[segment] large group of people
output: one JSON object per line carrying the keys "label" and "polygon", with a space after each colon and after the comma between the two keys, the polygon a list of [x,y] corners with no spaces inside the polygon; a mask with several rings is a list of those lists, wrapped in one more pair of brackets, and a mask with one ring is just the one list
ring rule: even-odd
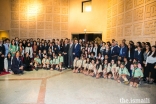
{"label": "large group of people", "polygon": [[11,71],[15,74],[23,74],[24,70],[28,71],[32,71],[34,68],[37,72],[39,69],[52,70],[56,70],[61,71],[69,68],[73,69],[73,73],[82,73],[85,75],[94,77],[98,78],[113,79],[119,83],[123,82],[126,84],[130,84],[130,86],[137,87],[142,77],[144,82],[149,84],[153,84],[156,80],[156,45],[151,46],[150,42],[137,42],[136,44],[130,40],[128,44],[124,38],[120,44],[113,38],[111,42],[107,42],[85,41],[81,39],[77,40],[77,39],[73,40],[67,39],[55,39],[49,40],[39,39],[35,40],[31,39],[23,40],[17,37],[11,40],[5,39],[4,41],[0,40],[0,63],[5,63],[0,65],[0,73],[5,70],[6,72]]}

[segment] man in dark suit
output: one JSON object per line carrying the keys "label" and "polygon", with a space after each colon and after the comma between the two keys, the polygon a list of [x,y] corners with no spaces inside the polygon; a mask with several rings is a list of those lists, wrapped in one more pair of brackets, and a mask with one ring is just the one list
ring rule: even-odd
{"label": "man in dark suit", "polygon": [[5,48],[3,44],[2,45],[2,40],[0,40],[0,75],[3,71],[4,67],[4,62],[5,52]]}
{"label": "man in dark suit", "polygon": [[81,58],[80,57],[80,53],[81,49],[80,43],[79,45],[77,38],[75,41],[75,44],[73,52],[74,58],[77,57]]}
{"label": "man in dark suit", "polygon": [[68,66],[68,54],[69,44],[67,43],[67,39],[65,39],[65,42],[63,47],[63,51],[64,61],[64,65],[66,69]]}
{"label": "man in dark suit", "polygon": [[56,41],[54,48],[55,53],[58,54],[60,51],[62,53],[63,48],[61,44],[60,45],[60,41]]}
{"label": "man in dark suit", "polygon": [[127,46],[126,48],[125,43],[122,42],[121,45],[120,50],[119,48],[120,52],[119,50],[119,55],[122,59],[122,61],[124,57],[127,57],[128,51],[127,50]]}
{"label": "man in dark suit", "polygon": [[74,45],[72,40],[71,40],[69,45],[68,54],[68,67],[71,68],[73,67],[73,59],[74,61],[73,57],[73,53]]}
{"label": "man in dark suit", "polygon": [[15,74],[23,74],[23,69],[24,67],[22,62],[20,58],[19,59],[20,52],[18,50],[13,58],[12,62],[11,69],[14,73]]}
{"label": "man in dark suit", "polygon": [[114,41],[112,44],[111,51],[111,59],[115,59],[113,60],[117,61],[117,58],[119,54],[119,46],[118,48],[117,43],[116,45]]}

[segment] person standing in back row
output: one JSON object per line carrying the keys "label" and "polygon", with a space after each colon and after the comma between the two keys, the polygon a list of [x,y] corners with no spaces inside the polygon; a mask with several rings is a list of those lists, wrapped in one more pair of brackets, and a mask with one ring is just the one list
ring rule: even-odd
{"label": "person standing in back row", "polygon": [[68,54],[68,66],[69,68],[73,68],[73,59],[74,61],[73,56],[73,51],[74,45],[72,40],[71,40],[69,45]]}
{"label": "person standing in back row", "polygon": [[69,44],[67,43],[67,39],[65,39],[65,42],[63,46],[63,50],[64,62],[65,70],[68,66],[68,54]]}
{"label": "person standing in back row", "polygon": [[5,48],[3,44],[2,45],[2,40],[0,40],[0,75],[4,68],[4,62],[5,52]]}
{"label": "person standing in back row", "polygon": [[77,38],[75,41],[75,44],[73,52],[74,58],[76,57],[76,56],[80,58],[81,46],[78,42]]}

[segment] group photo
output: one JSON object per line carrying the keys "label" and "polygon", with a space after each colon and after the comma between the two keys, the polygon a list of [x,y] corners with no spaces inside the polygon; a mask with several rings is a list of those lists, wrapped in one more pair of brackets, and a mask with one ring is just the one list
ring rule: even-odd
{"label": "group photo", "polygon": [[0,104],[156,104],[156,24],[156,0],[0,0]]}
{"label": "group photo", "polygon": [[48,40],[40,39],[35,40],[31,39],[23,40],[17,37],[11,40],[7,39],[1,41],[1,45],[0,50],[1,57],[0,61],[5,64],[1,64],[1,73],[6,72],[19,75],[23,75],[25,71],[31,71],[35,70],[38,71],[42,69],[51,71],[56,70],[60,72],[64,70],[69,69],[73,70],[73,73],[79,73],[83,74],[87,76],[95,77],[96,79],[100,78],[116,80],[119,83],[125,82],[123,83],[128,84],[133,87],[138,87],[142,82],[149,84],[155,84],[156,80],[156,46],[149,43],[151,42],[139,42],[135,43],[132,41],[126,42],[125,38],[120,45],[114,38],[111,42],[103,42],[102,40],[100,44],[95,41],[82,41],[82,39],[78,40],[62,39],[61,40],[57,39]]}

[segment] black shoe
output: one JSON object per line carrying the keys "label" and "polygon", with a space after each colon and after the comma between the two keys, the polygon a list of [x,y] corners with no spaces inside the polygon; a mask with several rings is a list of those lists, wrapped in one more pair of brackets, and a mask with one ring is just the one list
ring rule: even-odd
{"label": "black shoe", "polygon": [[149,83],[149,80],[145,80],[144,83]]}
{"label": "black shoe", "polygon": [[35,68],[36,71],[38,71],[38,68]]}
{"label": "black shoe", "polygon": [[150,81],[149,84],[153,84],[153,81]]}
{"label": "black shoe", "polygon": [[50,70],[50,68],[45,68],[48,70]]}

